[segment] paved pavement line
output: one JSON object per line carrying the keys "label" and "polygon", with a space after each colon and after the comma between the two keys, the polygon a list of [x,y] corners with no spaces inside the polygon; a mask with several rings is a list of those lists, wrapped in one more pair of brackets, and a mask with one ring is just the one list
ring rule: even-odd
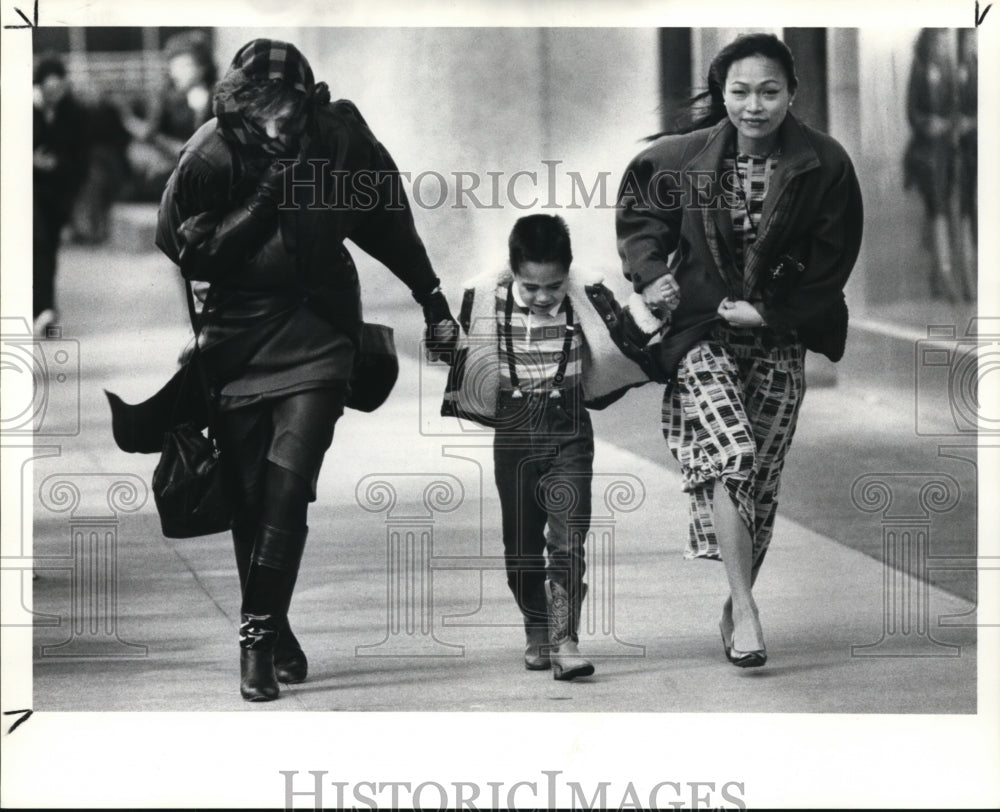
{"label": "paved pavement line", "polygon": [[941,349],[952,349],[956,343],[954,338],[936,340],[928,337],[927,331],[879,319],[852,318],[849,327],[888,337],[900,339],[909,342],[920,342],[926,347]]}
{"label": "paved pavement line", "polygon": [[[673,486],[667,496],[675,495],[677,499],[685,498],[681,488],[681,477],[665,464],[655,463],[628,450],[619,447],[610,442],[595,438],[595,473],[599,472],[600,460],[613,455],[625,463],[621,467],[645,482],[642,471],[646,469],[648,478],[651,468],[659,478],[666,474]],[[810,544],[820,544],[831,545],[838,555],[853,556],[855,560],[851,567],[872,567],[882,570],[884,562],[803,525],[781,514],[780,509],[775,529],[776,542],[780,546],[782,535],[810,539]],[[971,611],[976,608],[977,604],[945,590],[932,583],[926,583],[926,589],[937,597],[960,603]],[[666,554],[683,556],[683,547],[679,546],[676,550],[666,549]]]}

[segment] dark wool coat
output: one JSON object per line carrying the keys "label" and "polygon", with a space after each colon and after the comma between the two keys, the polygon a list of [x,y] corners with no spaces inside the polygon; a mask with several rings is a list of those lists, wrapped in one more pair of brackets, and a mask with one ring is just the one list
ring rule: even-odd
{"label": "dark wool coat", "polygon": [[[439,284],[418,234],[392,158],[374,136],[354,104],[345,100],[320,106],[309,122],[303,162],[296,167],[295,186],[285,193],[299,205],[280,211],[277,225],[261,235],[249,252],[225,229],[224,216],[244,205],[259,179],[259,170],[245,164],[212,118],[187,142],[161,202],[156,243],[180,268],[186,278],[211,282],[212,288],[203,316],[200,362],[212,389],[236,398],[308,388],[319,382],[348,381],[357,389],[359,366],[367,370],[366,390],[346,403],[367,412],[383,401],[396,377],[389,329],[363,324],[358,275],[342,241],[349,239],[386,266],[418,296],[433,290]],[[187,417],[204,426],[205,410],[199,406],[201,376],[181,371],[151,399],[132,407],[110,394],[116,441],[125,451],[159,451],[163,432]],[[373,345],[362,366],[356,362],[364,339]]]}
{"label": "dark wool coat", "polygon": [[[629,165],[620,187],[616,222],[619,250],[625,274],[637,291],[670,271],[680,286],[680,303],[660,347],[660,365],[668,381],[686,352],[721,322],[716,309],[728,294],[722,266],[727,264],[734,275],[735,239],[724,183],[724,161],[733,155],[736,131],[727,118],[713,127],[682,135],[662,137],[643,150]],[[764,309],[765,322],[775,330],[815,328],[842,299],[842,291],[859,253],[863,227],[861,190],[850,157],[835,139],[807,126],[788,113],[779,131],[780,155],[763,208],[757,244],[747,262],[756,262],[762,271],[775,266],[782,255],[790,255],[805,266],[800,282],[782,305]]]}

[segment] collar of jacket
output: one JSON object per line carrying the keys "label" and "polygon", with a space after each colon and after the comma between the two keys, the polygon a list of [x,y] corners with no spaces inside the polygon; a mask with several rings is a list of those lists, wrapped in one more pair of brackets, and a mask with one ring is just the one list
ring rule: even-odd
{"label": "collar of jacket", "polygon": [[[820,167],[821,162],[802,125],[794,115],[788,112],[779,130],[779,144],[781,155],[770,181],[770,188],[762,209],[760,233],[765,231],[777,203],[793,178]],[[720,180],[724,160],[732,154],[736,136],[736,127],[727,119],[722,120],[709,131],[705,144],[681,170],[685,177],[711,176],[710,201],[722,200],[723,190]],[[728,251],[733,256],[735,239],[729,207],[713,205],[713,216],[718,232],[722,236]]]}
{"label": "collar of jacket", "polygon": [[[573,306],[575,317],[587,346],[587,361],[580,375],[585,403],[594,408],[603,408],[633,386],[648,382],[650,378],[636,363],[624,355],[616,345],[609,332],[608,323],[614,316],[605,305],[604,297],[588,295],[593,291],[602,289],[603,274],[574,268],[569,273],[567,296]],[[468,359],[467,368],[476,370],[476,376],[465,376],[466,383],[471,384],[474,377],[479,393],[474,400],[481,400],[479,394],[499,385],[499,367],[495,293],[497,286],[506,284],[514,278],[509,268],[484,272],[466,281],[464,286],[471,295],[468,334],[460,339],[477,357]],[[471,408],[489,416],[495,415],[495,402]]]}

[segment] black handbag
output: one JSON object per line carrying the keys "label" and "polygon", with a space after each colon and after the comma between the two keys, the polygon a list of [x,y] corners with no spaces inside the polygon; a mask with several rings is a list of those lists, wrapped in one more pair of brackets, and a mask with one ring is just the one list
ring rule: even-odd
{"label": "black handbag", "polygon": [[384,403],[393,389],[398,377],[399,369],[398,357],[395,349],[393,328],[384,325],[373,323],[363,323],[359,348],[356,354],[350,384],[350,393],[346,402],[347,407],[364,412],[372,412]]}
{"label": "black handbag", "polygon": [[[231,528],[233,521],[232,503],[229,497],[210,421],[207,437],[195,423],[188,421],[179,422],[164,434],[161,457],[153,473],[152,488],[163,535],[168,538],[188,538],[224,532]],[[197,319],[189,283],[185,283],[190,313],[196,336],[194,349],[185,374],[198,374],[200,385],[197,390],[204,399],[210,415],[212,411],[210,392],[199,357]]]}
{"label": "black handbag", "polygon": [[218,454],[213,438],[205,436],[193,423],[183,423],[164,434],[163,449],[153,475],[152,487],[163,535],[168,538],[188,538],[224,532],[232,527],[232,507],[227,495]]}

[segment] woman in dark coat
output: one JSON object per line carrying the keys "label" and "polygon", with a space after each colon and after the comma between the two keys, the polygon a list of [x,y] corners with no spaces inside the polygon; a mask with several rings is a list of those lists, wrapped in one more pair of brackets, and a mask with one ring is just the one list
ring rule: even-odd
{"label": "woman in dark coat", "polygon": [[306,677],[307,660],[288,623],[287,614],[307,534],[307,506],[315,497],[319,469],[345,404],[362,325],[359,281],[353,261],[342,243],[346,237],[387,266],[413,293],[430,325],[457,330],[398,183],[397,168],[350,101],[331,102],[325,83],[315,84],[309,64],[293,44],[260,39],[241,47],[215,92],[214,118],[202,126],[185,146],[161,202],[157,244],[179,264],[185,279],[211,283],[201,318],[200,355],[217,396],[216,436],[237,503],[233,537],[243,593],[240,631],[242,696],[249,701],[276,699],[279,682],[297,683]]}
{"label": "woman in dark coat", "polygon": [[183,146],[199,127],[212,117],[213,93],[218,71],[212,52],[210,39],[204,30],[195,29],[174,34],[165,42],[163,52],[166,68],[162,84],[148,102],[146,114],[138,117],[128,105],[121,110],[124,123],[133,138],[127,151],[132,173],[132,196],[137,199],[158,199]]}
{"label": "woman in dark coat", "polygon": [[[663,430],[668,446],[679,462],[690,509],[688,557],[723,559],[730,592],[720,625],[726,657],[738,667],[762,666],[767,659],[763,633],[751,588],[770,542],[781,470],[793,434],[804,388],[805,347],[840,358],[847,329],[842,289],[858,255],[862,230],[862,201],[851,159],[835,140],[802,124],[788,112],[797,84],[792,55],[773,35],[756,34],[739,38],[718,52],[709,71],[708,112],[679,134],[656,138],[630,165],[621,186],[617,219],[618,243],[625,274],[654,306],[659,288],[649,283],[671,272],[679,287],[680,301],[660,348],[660,361],[670,382],[663,403]],[[789,293],[765,297],[771,270],[780,266],[797,278]]]}

